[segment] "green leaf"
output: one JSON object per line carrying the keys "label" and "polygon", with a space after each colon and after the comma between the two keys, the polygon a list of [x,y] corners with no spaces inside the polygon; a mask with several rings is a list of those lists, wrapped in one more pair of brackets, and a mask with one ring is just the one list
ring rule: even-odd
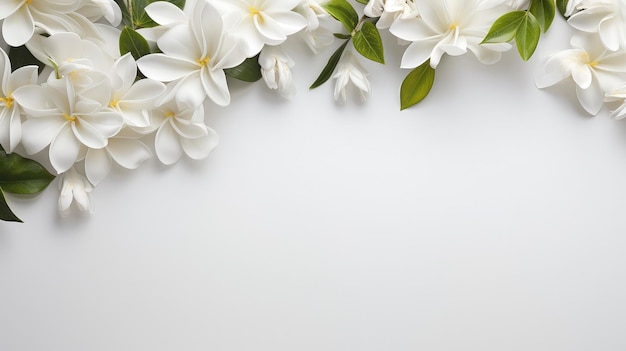
{"label": "green leaf", "polygon": [[49,173],[45,168],[35,161],[24,158],[14,153],[10,154],[6,154],[4,150],[0,148],[0,187],[9,193],[24,194],[35,194],[43,191],[56,176]]}
{"label": "green leaf", "polygon": [[19,68],[30,65],[37,65],[40,74],[45,66],[42,62],[38,61],[26,47],[23,45],[18,47],[9,47],[8,57],[11,63],[11,70],[14,71]]}
{"label": "green leaf", "polygon": [[401,104],[401,111],[416,104],[423,100],[429,93],[434,83],[435,75],[435,70],[430,65],[430,60],[428,60],[409,73],[404,80],[401,86],[400,96]]}
{"label": "green leaf", "polygon": [[353,37],[349,34],[335,33],[333,33],[333,36],[339,39],[350,39]]}
{"label": "green leaf", "polygon": [[4,193],[0,187],[0,220],[6,221],[17,222],[23,223],[23,221],[16,216],[10,208],[5,198]]}
{"label": "green leaf", "polygon": [[358,3],[365,4],[365,5],[368,4],[369,1],[367,0],[356,0]]}
{"label": "green leaf", "polygon": [[526,11],[513,11],[500,16],[492,25],[486,36],[481,43],[492,43],[509,42],[514,38],[521,23],[526,15]]}
{"label": "green leaf", "polygon": [[529,10],[535,17],[538,21],[544,33],[548,30],[551,25],[556,13],[556,8],[554,0],[531,0]]}
{"label": "green leaf", "polygon": [[383,43],[379,31],[373,23],[369,22],[364,22],[360,29],[353,35],[353,45],[358,52],[365,57],[373,61],[384,64],[384,56]]}
{"label": "green leaf", "polygon": [[127,6],[124,0],[115,0],[116,4],[117,3],[121,10],[122,16],[122,22],[124,25],[129,27],[134,28],[134,26],[131,15]]}
{"label": "green leaf", "polygon": [[243,63],[233,68],[225,69],[225,74],[236,79],[241,80],[247,82],[255,82],[262,78],[261,68],[258,62],[258,55],[251,58],[247,58]]}
{"label": "green leaf", "polygon": [[329,12],[334,18],[340,21],[350,34],[356,27],[359,21],[359,17],[356,11],[352,6],[347,0],[331,0],[321,6]]}
{"label": "green leaf", "polygon": [[567,7],[569,0],[556,0],[556,5],[560,13],[563,17],[566,17],[565,14],[567,10]]}
{"label": "green leaf", "polygon": [[141,57],[150,53],[150,47],[146,39],[133,29],[129,27],[124,27],[121,33],[119,41],[119,49],[122,56],[129,52],[137,60]]}
{"label": "green leaf", "polygon": [[320,86],[326,82],[332,75],[349,41],[350,40],[346,40],[331,56],[328,62],[314,83],[310,86],[310,90]]}
{"label": "green leaf", "polygon": [[526,61],[532,56],[538,44],[541,33],[541,27],[539,23],[532,13],[527,12],[517,31],[515,38],[517,48],[520,55],[523,60]]}

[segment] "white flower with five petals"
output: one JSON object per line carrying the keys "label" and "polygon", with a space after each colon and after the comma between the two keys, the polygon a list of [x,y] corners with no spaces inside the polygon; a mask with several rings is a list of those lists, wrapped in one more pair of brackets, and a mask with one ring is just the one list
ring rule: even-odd
{"label": "white flower with five petals", "polygon": [[626,25],[626,2],[623,0],[581,0],[577,6],[583,10],[574,14],[568,19],[568,23],[573,27],[579,30],[590,33],[598,33],[600,39],[606,48],[612,51],[616,51],[626,43]]}

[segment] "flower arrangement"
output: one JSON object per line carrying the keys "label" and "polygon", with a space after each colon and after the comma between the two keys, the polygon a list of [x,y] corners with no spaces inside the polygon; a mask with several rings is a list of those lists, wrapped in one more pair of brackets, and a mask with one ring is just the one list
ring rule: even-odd
{"label": "flower arrangement", "polygon": [[[430,92],[438,65],[444,55],[457,56],[471,52],[481,63],[494,64],[514,44],[522,60],[528,60],[559,12],[572,28],[571,49],[548,56],[535,82],[542,89],[567,79],[573,82],[580,105],[591,115],[597,114],[606,102],[622,103],[611,114],[617,119],[626,117],[626,0],[243,0],[5,0],[0,3],[0,17],[6,50],[0,50],[0,220],[21,221],[11,210],[4,193],[33,194],[44,190],[56,177],[60,191],[58,206],[61,215],[71,210],[93,211],[91,192],[116,165],[133,170],[154,155],[162,163],[170,166],[184,156],[194,159],[206,158],[219,142],[216,134],[204,121],[206,100],[223,107],[230,104],[229,80],[236,79],[251,83],[261,80],[271,89],[287,99],[295,93],[291,69],[295,64],[284,48],[284,42],[301,39],[315,55],[328,46],[337,47],[310,88],[314,89],[334,79],[334,100],[346,100],[348,89],[356,89],[365,100],[372,90],[360,59],[385,64],[384,45],[406,46],[399,68],[410,70],[400,88],[400,109],[406,109],[422,101]],[[386,30],[397,40],[383,44],[381,30]],[[46,167],[27,157],[46,155]]]}

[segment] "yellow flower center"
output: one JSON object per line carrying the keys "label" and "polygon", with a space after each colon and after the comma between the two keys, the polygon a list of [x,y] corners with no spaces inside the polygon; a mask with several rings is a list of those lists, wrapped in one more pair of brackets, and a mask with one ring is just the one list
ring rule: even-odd
{"label": "yellow flower center", "polygon": [[204,67],[210,63],[211,59],[208,55],[207,57],[197,59],[197,63],[202,67]]}
{"label": "yellow flower center", "polygon": [[591,68],[594,68],[600,63],[596,61],[592,61],[594,62],[590,62],[589,65]]}
{"label": "yellow flower center", "polygon": [[7,108],[11,108],[12,107],[14,102],[14,98],[10,96],[7,97],[1,98],[0,99],[0,103],[5,104],[3,105]]}
{"label": "yellow flower center", "polygon": [[169,111],[165,113],[165,117],[167,118],[171,118],[175,117],[175,113],[170,111]]}
{"label": "yellow flower center", "polygon": [[456,25],[458,24],[454,22],[449,26],[449,30],[453,30],[452,31],[456,29],[458,25]]}
{"label": "yellow flower center", "polygon": [[118,106],[119,100],[115,99],[113,99],[109,104],[108,106],[111,108],[116,108]]}
{"label": "yellow flower center", "polygon": [[63,116],[67,121],[71,122],[75,122],[77,118],[75,116],[71,116],[64,113]]}
{"label": "yellow flower center", "polygon": [[259,14],[259,10],[252,6],[250,6],[249,9],[249,11],[252,16],[257,15]]}

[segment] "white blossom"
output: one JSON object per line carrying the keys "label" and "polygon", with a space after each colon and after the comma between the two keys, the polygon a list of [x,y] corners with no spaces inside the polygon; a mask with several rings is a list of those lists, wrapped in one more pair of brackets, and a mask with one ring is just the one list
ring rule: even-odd
{"label": "white blossom", "polygon": [[277,90],[283,97],[289,98],[295,95],[296,88],[292,78],[292,74],[291,69],[295,64],[292,58],[285,53],[279,46],[265,46],[261,52],[258,61],[261,67],[261,72],[266,85],[271,89]]}
{"label": "white blossom", "polygon": [[67,216],[70,212],[71,205],[74,203],[77,208],[82,212],[93,212],[93,204],[91,196],[93,189],[93,187],[84,176],[78,173],[74,168],[70,168],[65,172],[60,175],[59,184],[60,195],[58,201],[58,207],[59,213],[63,216]]}
{"label": "white blossom", "polygon": [[342,102],[346,102],[346,91],[350,82],[357,88],[363,101],[366,100],[369,95],[371,89],[370,84],[367,78],[367,72],[365,69],[351,51],[346,51],[337,66],[336,73],[332,76],[335,80],[334,99],[337,101],[341,100]]}
{"label": "white blossom", "polygon": [[370,0],[363,11],[369,17],[380,17],[376,25],[379,28],[388,28],[398,19],[410,19],[417,18],[419,14],[414,0]]}
{"label": "white blossom", "polygon": [[598,33],[601,41],[609,50],[614,51],[618,50],[626,41],[626,28],[624,24],[626,20],[626,5],[623,0],[582,0],[578,5],[582,10],[574,14],[568,19],[568,23],[573,27],[579,30],[590,33]]}

